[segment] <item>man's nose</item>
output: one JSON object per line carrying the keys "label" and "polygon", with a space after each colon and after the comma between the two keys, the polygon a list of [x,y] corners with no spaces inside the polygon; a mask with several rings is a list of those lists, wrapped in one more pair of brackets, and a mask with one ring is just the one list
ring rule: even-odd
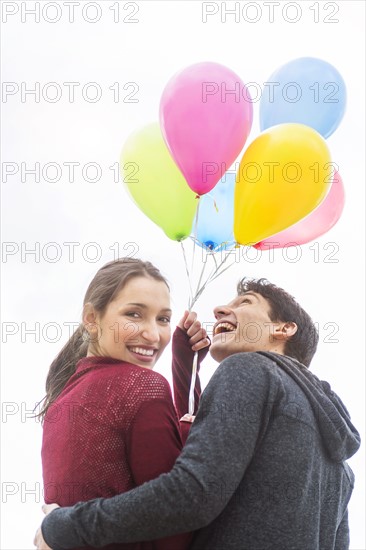
{"label": "man's nose", "polygon": [[231,311],[229,307],[224,305],[220,305],[220,306],[215,307],[213,311],[215,316],[216,320],[218,320],[226,315],[228,315],[230,312]]}

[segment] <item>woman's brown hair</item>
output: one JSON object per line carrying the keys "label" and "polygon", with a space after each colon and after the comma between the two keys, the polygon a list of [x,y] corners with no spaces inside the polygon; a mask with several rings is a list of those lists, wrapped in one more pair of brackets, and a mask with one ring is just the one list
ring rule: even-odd
{"label": "woman's brown hair", "polygon": [[[88,303],[92,304],[96,312],[103,315],[107,307],[115,298],[130,279],[137,277],[150,277],[158,281],[164,282],[169,287],[166,280],[157,268],[153,264],[136,259],[127,257],[118,259],[105,264],[96,274],[89,285],[84,298],[83,306]],[[89,336],[82,322],[53,361],[50,366],[46,381],[46,394],[42,401],[44,401],[42,408],[38,415],[43,419],[48,409],[62,391],[70,377],[74,374],[78,361],[86,356],[89,343]]]}

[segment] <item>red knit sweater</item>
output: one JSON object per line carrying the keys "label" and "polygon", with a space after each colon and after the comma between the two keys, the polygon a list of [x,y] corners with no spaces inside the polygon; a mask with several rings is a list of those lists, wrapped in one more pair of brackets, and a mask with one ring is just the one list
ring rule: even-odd
{"label": "red knit sweater", "polygon": [[[107,357],[86,357],[79,361],[74,374],[56,400],[47,411],[43,432],[42,459],[45,503],[57,502],[61,506],[70,506],[78,502],[100,497],[110,497],[129,490],[172,469],[188,434],[190,423],[181,422],[181,431],[177,411],[180,417],[187,412],[189,389],[193,355],[184,332],[177,328],[173,338],[173,376],[177,410],[174,406],[170,387],[166,379],[160,374],[145,368]],[[112,545],[103,548],[111,550],[186,550],[192,536],[189,533],[150,542]],[[200,387],[198,379],[195,393],[198,405]]]}

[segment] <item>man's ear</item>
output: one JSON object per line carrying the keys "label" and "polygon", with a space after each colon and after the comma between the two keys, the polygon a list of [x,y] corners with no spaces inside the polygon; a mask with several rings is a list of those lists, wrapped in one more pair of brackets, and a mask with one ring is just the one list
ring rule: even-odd
{"label": "man's ear", "polygon": [[295,322],[287,322],[285,323],[278,323],[278,324],[274,329],[273,337],[277,340],[287,341],[288,340],[297,332],[298,328]]}

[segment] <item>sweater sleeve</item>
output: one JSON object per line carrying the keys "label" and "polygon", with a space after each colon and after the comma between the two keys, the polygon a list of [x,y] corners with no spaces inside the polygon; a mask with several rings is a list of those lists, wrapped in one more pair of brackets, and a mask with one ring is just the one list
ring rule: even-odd
{"label": "sweater sleeve", "polygon": [[[189,338],[186,333],[181,328],[177,327],[173,335],[172,346],[172,362],[173,384],[175,405],[178,412],[179,418],[188,412],[188,406],[189,392],[192,374],[192,369],[194,354],[189,343]],[[198,352],[197,374],[194,393],[195,404],[194,411],[196,415],[201,394],[200,380],[198,375],[201,362],[207,354],[208,347]]]}
{"label": "sweater sleeve", "polygon": [[172,471],[133,490],[109,499],[97,499],[52,511],[42,522],[42,532],[46,541],[53,550],[62,550],[85,545],[100,547],[113,542],[121,543],[152,539],[198,529],[210,524],[223,510],[239,485],[270,417],[272,404],[276,401],[278,382],[267,367],[270,360],[255,353],[233,355],[225,360],[216,371],[204,392],[196,419],[193,424],[186,444]]}
{"label": "sweater sleeve", "polygon": [[[166,387],[166,398],[150,400],[144,403],[139,409],[131,426],[127,453],[132,475],[137,486],[160,475],[171,470],[182,449],[182,444],[176,411],[173,404],[170,387]],[[192,538],[191,533],[187,533],[154,541],[155,550],[187,550]]]}

